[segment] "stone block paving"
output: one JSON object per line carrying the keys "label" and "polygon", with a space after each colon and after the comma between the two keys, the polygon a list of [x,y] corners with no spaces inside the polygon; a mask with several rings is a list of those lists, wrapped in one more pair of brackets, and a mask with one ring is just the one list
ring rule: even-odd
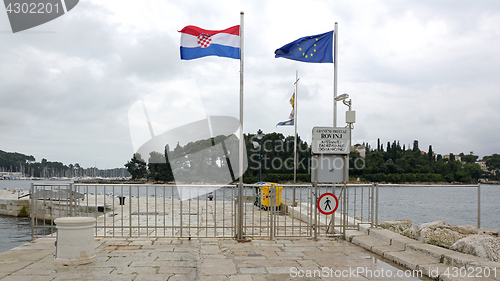
{"label": "stone block paving", "polygon": [[54,265],[55,239],[44,238],[18,247],[0,254],[0,281],[21,280],[132,280],[136,281],[145,280],[151,281],[162,280],[212,280],[255,281],[278,280],[432,280],[425,277],[414,277],[411,271],[347,241],[333,238],[321,238],[317,241],[307,238],[295,238],[270,240],[258,239],[243,243],[232,239],[208,239],[136,238],[95,238],[95,244],[97,259],[93,263],[75,266]]}

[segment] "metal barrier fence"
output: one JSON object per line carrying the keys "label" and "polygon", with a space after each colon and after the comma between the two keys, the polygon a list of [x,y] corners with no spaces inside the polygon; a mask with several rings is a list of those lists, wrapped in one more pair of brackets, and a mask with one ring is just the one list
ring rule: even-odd
{"label": "metal barrier fence", "polygon": [[[317,222],[317,227],[314,235],[315,239],[319,235],[332,235],[344,237],[347,230],[359,230],[359,224],[368,224],[372,227],[378,225],[378,219],[377,215],[378,209],[378,185],[374,184],[324,185],[317,185],[317,189],[313,187],[316,194],[315,198],[326,192],[332,193],[338,197],[339,203],[337,211],[330,216],[326,216],[321,214],[315,210],[315,215]],[[322,229],[326,231],[321,232]]]}
{"label": "metal barrier fence", "polygon": [[[95,236],[130,237],[234,237],[234,232],[235,186],[214,186],[206,185],[202,186],[158,185],[111,185],[69,184],[65,185],[32,185],[31,207],[33,234],[51,235],[54,225],[54,220],[59,217],[78,216],[96,217]],[[192,198],[187,200],[180,200],[185,196]]]}
{"label": "metal barrier fence", "polygon": [[269,237],[272,239],[276,237],[285,237],[312,236],[313,221],[311,220],[312,212],[312,201],[311,185],[275,185],[271,186],[257,185],[245,185],[245,191],[244,198],[253,204],[245,204],[244,213],[244,235],[247,237]]}
{"label": "metal barrier fence", "polygon": [[[31,194],[32,238],[49,235],[54,236],[55,227],[54,220],[59,217],[84,216],[96,217],[95,236],[106,237],[165,237],[188,238],[232,238],[236,236],[238,193],[238,186],[184,185],[75,184],[32,184]],[[372,226],[377,224],[376,185],[333,185],[320,185],[316,188],[311,185],[286,185],[267,187],[260,185],[243,185],[243,236],[248,237],[295,237],[299,236],[314,237],[321,235],[330,235],[343,236],[346,230],[359,228],[359,224],[367,223]],[[339,199],[339,205],[336,213],[328,216],[318,213],[315,204],[318,196],[325,192],[333,192]]]}

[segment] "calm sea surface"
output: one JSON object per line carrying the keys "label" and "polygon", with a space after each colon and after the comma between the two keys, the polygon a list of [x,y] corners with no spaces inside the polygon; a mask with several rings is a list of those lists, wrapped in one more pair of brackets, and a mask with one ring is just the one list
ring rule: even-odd
{"label": "calm sea surface", "polygon": [[[379,192],[379,221],[391,219],[409,219],[413,221],[413,225],[419,225],[423,223],[440,220],[444,220],[448,223],[453,224],[469,224],[477,227],[478,207],[478,193],[476,187],[380,187]],[[500,229],[500,185],[481,185],[480,204],[480,226],[483,228],[489,228]]]}
{"label": "calm sea surface", "polygon": [[[414,225],[439,220],[444,220],[448,223],[477,225],[477,188],[473,187],[411,187],[381,186],[379,190],[379,221],[394,219],[411,219]],[[16,247],[31,240],[31,233],[30,220],[26,218],[20,218],[0,216],[0,252]],[[481,227],[488,228],[500,229],[500,185],[481,185]],[[11,189],[22,189],[27,192],[32,181],[0,180],[0,189],[6,188]],[[229,200],[234,197],[233,190],[216,191],[215,197],[220,199]],[[156,192],[162,194],[157,188],[144,188],[139,195],[143,197],[146,193],[150,196]],[[301,198],[307,198],[308,190],[301,188],[296,191],[304,194]],[[170,187],[165,193],[178,197],[176,190],[172,191]],[[69,182],[49,181],[52,184]],[[291,191],[286,191],[287,197],[291,195]],[[247,190],[246,194],[251,194],[252,190]],[[102,193],[106,193],[112,190],[103,190]],[[34,183],[45,183],[40,180]],[[114,190],[116,195],[118,190]]]}

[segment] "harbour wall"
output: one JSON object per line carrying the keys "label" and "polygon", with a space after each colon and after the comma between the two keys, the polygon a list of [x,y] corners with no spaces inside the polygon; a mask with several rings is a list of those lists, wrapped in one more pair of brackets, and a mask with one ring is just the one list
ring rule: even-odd
{"label": "harbour wall", "polygon": [[0,215],[12,216],[17,217],[27,217],[29,214],[29,199],[0,199]]}

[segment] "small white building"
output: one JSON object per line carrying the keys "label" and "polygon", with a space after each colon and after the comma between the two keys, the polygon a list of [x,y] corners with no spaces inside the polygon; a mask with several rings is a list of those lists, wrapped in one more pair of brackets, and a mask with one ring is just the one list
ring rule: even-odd
{"label": "small white building", "polygon": [[484,171],[488,171],[487,165],[486,164],[486,160],[485,162],[482,158],[481,160],[479,160],[475,163],[479,164],[480,168]]}
{"label": "small white building", "polygon": [[358,151],[361,157],[364,158],[365,158],[366,154],[366,147],[361,145],[357,145],[359,146],[353,146],[352,145],[351,150],[356,151]]}
{"label": "small white building", "polygon": [[[455,160],[460,161],[461,161],[461,157],[458,155],[454,155]],[[448,154],[446,155],[444,155],[443,158],[445,158],[449,159],[450,157],[450,155]]]}

